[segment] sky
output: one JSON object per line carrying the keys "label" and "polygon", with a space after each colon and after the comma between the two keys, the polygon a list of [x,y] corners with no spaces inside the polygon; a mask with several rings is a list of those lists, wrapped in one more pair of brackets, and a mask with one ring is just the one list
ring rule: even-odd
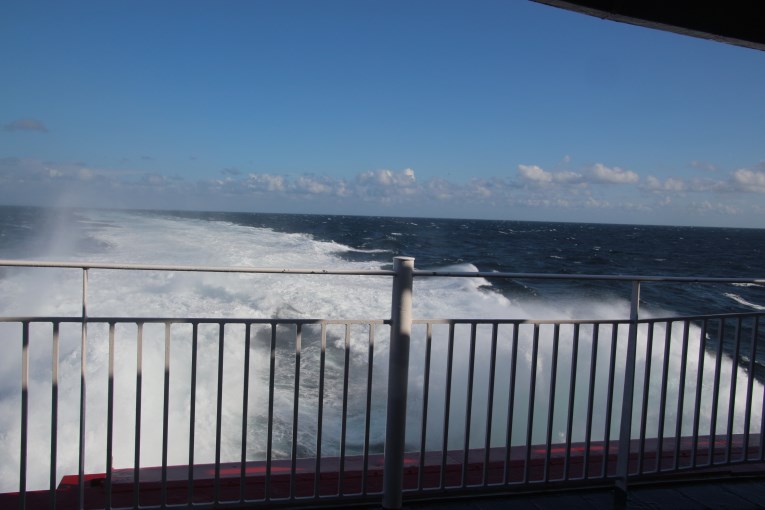
{"label": "sky", "polygon": [[523,0],[468,0],[78,1],[3,0],[0,4],[0,205],[32,205],[442,217],[746,227],[765,228],[765,52],[590,17]]}

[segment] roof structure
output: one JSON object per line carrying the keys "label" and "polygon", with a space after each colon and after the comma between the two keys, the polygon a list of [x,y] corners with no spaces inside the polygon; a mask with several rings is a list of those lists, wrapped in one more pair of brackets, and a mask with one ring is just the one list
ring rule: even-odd
{"label": "roof structure", "polygon": [[742,46],[758,50],[765,51],[765,10],[760,2],[751,0],[718,0],[714,2],[701,2],[697,0],[576,0],[532,0],[536,2],[606,19]]}

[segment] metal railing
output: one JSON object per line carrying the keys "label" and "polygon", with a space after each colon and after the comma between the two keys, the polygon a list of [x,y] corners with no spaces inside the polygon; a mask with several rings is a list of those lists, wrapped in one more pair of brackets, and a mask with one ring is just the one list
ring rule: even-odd
{"label": "metal railing", "polygon": [[[403,499],[512,491],[538,485],[614,484],[623,498],[628,480],[765,461],[765,397],[761,365],[764,313],[735,313],[661,318],[640,316],[640,286],[645,282],[763,284],[763,279],[696,278],[417,271],[412,258],[398,257],[392,271],[233,268],[1,261],[0,266],[74,268],[83,271],[82,312],[78,317],[2,317],[0,343],[20,345],[18,493],[1,495],[18,499],[19,508],[159,508],[173,505],[198,508],[265,504],[271,506],[328,503],[380,503],[386,508],[401,508]],[[94,317],[88,316],[88,270],[108,270],[359,275],[393,277],[390,319],[344,320],[269,318]],[[435,277],[465,277],[619,281],[632,283],[630,317],[604,320],[458,319],[412,319],[412,280]],[[30,456],[30,400],[43,399],[40,391],[30,392],[30,348],[30,344],[50,346],[50,409],[46,416],[50,460]],[[79,385],[69,382],[68,397],[76,386],[78,398],[61,398],[61,343],[76,330],[80,346],[66,351],[79,362]],[[76,474],[59,480],[63,463],[59,455],[75,438],[61,436],[72,428],[77,425]],[[47,464],[47,490],[38,482],[29,489],[30,472],[39,480]],[[104,406],[86,407],[105,386]],[[378,341],[381,330],[389,330],[390,344]],[[88,349],[99,344],[98,357]],[[107,377],[95,381],[94,370]]]}

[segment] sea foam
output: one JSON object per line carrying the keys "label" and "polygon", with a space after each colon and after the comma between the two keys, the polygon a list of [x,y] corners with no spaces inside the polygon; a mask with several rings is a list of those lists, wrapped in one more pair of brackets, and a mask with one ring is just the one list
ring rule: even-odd
{"label": "sea foam", "polygon": [[[90,270],[87,297],[90,317],[179,317],[337,319],[388,319],[390,312],[390,278],[382,276],[260,275]],[[48,251],[39,258],[131,263],[335,269],[380,269],[380,262],[343,260],[343,251],[360,251],[334,242],[319,241],[307,233],[289,233],[231,223],[144,213],[101,211],[84,213],[82,226],[100,251],[74,250],[65,225],[57,225]],[[562,298],[543,302],[508,298],[484,278],[420,278],[414,285],[414,318],[557,319],[611,319],[628,317],[627,300]],[[507,389],[515,366],[515,409],[526,410],[512,415],[512,445],[526,441],[530,385],[536,388],[532,442],[544,441],[552,357],[552,326],[541,326],[536,380],[531,380],[533,324],[519,328],[517,361],[511,358],[512,326],[499,326],[491,444],[502,445],[507,431]],[[275,459],[290,456],[293,433],[298,435],[298,456],[312,456],[316,448],[320,345],[320,329],[307,325],[303,332],[297,431],[292,431],[295,365],[294,331],[277,327],[273,446]],[[8,269],[0,280],[0,315],[79,316],[81,309],[82,274],[78,270]],[[50,453],[51,373],[51,325],[31,324],[30,353],[29,488],[46,488]],[[0,453],[7,460],[0,468],[0,492],[18,489],[21,333],[19,324],[2,324],[3,352],[0,361]],[[138,325],[118,324],[115,331],[115,420],[114,467],[132,467],[134,452]],[[161,464],[165,334],[164,324],[143,325],[141,466]],[[86,472],[103,472],[105,460],[109,333],[103,324],[88,327],[87,356]],[[61,324],[57,475],[76,473],[79,404],[80,330],[76,325]],[[188,463],[191,363],[191,324],[171,326],[171,350],[168,463]],[[214,461],[215,449],[219,326],[199,325],[194,460],[199,463]],[[240,460],[245,326],[231,324],[225,328],[221,448],[223,461]],[[271,331],[265,326],[252,325],[248,405],[247,458],[265,457]],[[346,334],[344,325],[328,326],[322,454],[338,455],[342,412],[342,391]],[[350,380],[346,452],[359,454],[363,448],[369,330],[365,324],[348,328]],[[426,447],[439,450],[444,440],[441,419],[444,414],[448,325],[434,325]],[[465,428],[470,325],[456,325],[448,448],[461,447]],[[375,334],[370,441],[372,451],[382,451],[386,399],[388,326],[377,325]],[[478,325],[470,446],[483,446],[492,326]],[[408,448],[418,448],[424,379],[425,327],[413,328],[407,439]],[[592,326],[580,330],[572,440],[584,440],[586,385],[593,342]],[[611,326],[598,330],[594,437],[605,437],[606,388]],[[571,377],[573,325],[561,325],[557,373],[559,382]],[[554,440],[565,440],[568,390],[560,390],[555,394]],[[683,390],[690,400],[696,389],[695,360],[688,365],[688,385],[681,390],[671,378],[667,397],[670,402]],[[711,354],[703,354],[702,397],[707,397],[713,379]],[[641,388],[647,330],[640,327],[637,388]],[[663,344],[657,340],[650,372],[652,380],[658,380]],[[692,360],[698,359],[700,330],[692,325],[688,350]],[[724,396],[732,369],[745,373],[726,358],[722,363]],[[680,371],[680,351],[670,348],[670,374]],[[648,431],[658,429],[657,404],[650,408]],[[739,385],[733,412],[739,417],[744,394]],[[477,271],[467,263],[441,269],[455,271]],[[616,365],[615,388],[621,388],[623,368]],[[649,401],[657,403],[659,387],[649,388]],[[616,392],[612,412],[618,417],[621,395]],[[762,402],[762,386],[754,385],[753,399]],[[711,417],[710,398],[703,399],[702,412]],[[625,342],[617,343],[617,359],[623,358]],[[653,338],[664,339],[663,326],[658,325]],[[669,427],[675,422],[675,410],[665,416]],[[728,414],[720,413],[717,422],[722,425]],[[615,437],[618,418],[608,433]],[[709,430],[709,423],[702,420],[701,431]],[[757,410],[751,423],[760,423]]]}

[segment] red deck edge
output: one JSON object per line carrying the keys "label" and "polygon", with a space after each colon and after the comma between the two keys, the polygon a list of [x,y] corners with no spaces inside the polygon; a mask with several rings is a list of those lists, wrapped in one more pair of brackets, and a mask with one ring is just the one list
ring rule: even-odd
{"label": "red deck edge", "polygon": [[[323,499],[341,494],[345,497],[374,500],[382,492],[383,458],[381,454],[368,455],[366,481],[363,476],[364,456],[347,456],[341,477],[339,457],[322,458],[317,482],[315,458],[298,459],[293,477],[291,460],[273,460],[268,476],[266,461],[252,461],[245,464],[243,477],[241,463],[222,463],[217,472],[214,464],[193,465],[191,481],[188,466],[167,466],[164,487],[162,467],[139,468],[137,484],[134,469],[114,469],[111,482],[111,506],[116,508],[133,507],[138,489],[138,505],[146,506],[175,505],[213,503],[217,491],[220,502],[276,503],[280,500],[303,499],[313,505]],[[404,491],[416,491],[421,479],[423,491],[482,491],[512,486],[521,489],[526,483],[536,485],[548,483],[564,487],[570,480],[578,481],[577,486],[589,483],[602,485],[605,461],[605,479],[614,476],[618,443],[612,442],[607,456],[602,443],[591,443],[585,480],[585,444],[552,444],[549,453],[544,445],[531,446],[527,467],[525,446],[511,447],[509,454],[510,462],[507,470],[505,464],[507,453],[506,448],[491,448],[486,466],[484,449],[469,449],[464,471],[465,452],[461,449],[447,452],[442,474],[442,452],[426,452],[420,474],[420,453],[410,453],[405,456]],[[658,440],[646,440],[640,472],[653,479],[672,478],[681,470],[686,473],[692,472],[693,439],[684,437],[679,445],[678,466],[675,466],[675,441],[664,439],[661,458],[657,460]],[[79,497],[79,478],[76,474],[63,477],[56,490],[28,491],[24,497],[26,508],[32,510],[51,508],[52,496],[58,510],[77,509]],[[715,442],[710,464],[709,439],[701,436],[696,444],[696,464],[708,469],[729,469],[728,460],[744,459],[743,435],[735,435],[727,458],[727,438],[719,437]],[[108,482],[105,473],[84,475],[84,509],[104,508],[107,503]],[[0,508],[20,508],[22,495],[17,492],[0,494]],[[761,462],[758,437],[751,436],[746,463]],[[638,472],[639,440],[632,440],[629,472]]]}

